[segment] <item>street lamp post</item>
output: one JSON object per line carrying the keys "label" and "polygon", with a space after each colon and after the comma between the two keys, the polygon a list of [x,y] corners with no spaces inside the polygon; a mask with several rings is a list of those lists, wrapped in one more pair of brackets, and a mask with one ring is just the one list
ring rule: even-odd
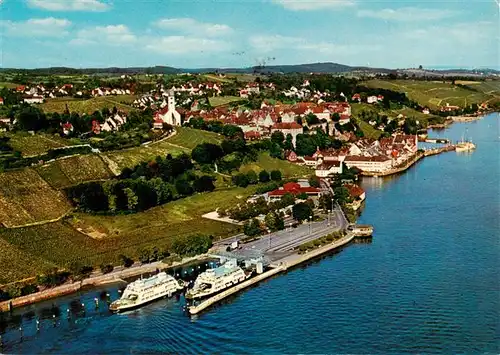
{"label": "street lamp post", "polygon": [[309,216],[309,235],[311,235],[311,228],[312,220],[312,216],[313,215]]}

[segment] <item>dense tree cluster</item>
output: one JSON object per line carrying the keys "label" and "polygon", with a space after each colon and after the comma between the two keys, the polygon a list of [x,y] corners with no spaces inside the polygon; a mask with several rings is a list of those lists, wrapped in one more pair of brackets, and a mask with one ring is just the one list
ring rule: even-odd
{"label": "dense tree cluster", "polygon": [[105,182],[90,182],[71,187],[66,190],[68,196],[74,204],[83,210],[91,212],[106,212],[113,213],[129,211],[133,212],[142,211],[161,204],[199,192],[211,191],[215,189],[212,177],[207,175],[199,176],[193,171],[194,167],[189,156],[185,154],[175,158],[169,155],[165,158],[159,157],[148,163],[141,163],[132,169],[128,168],[124,169],[118,179],[109,180]]}
{"label": "dense tree cluster", "polygon": [[262,197],[258,198],[256,201],[238,205],[234,207],[224,211],[220,211],[219,214],[224,216],[228,216],[232,219],[240,221],[244,221],[261,215],[266,215],[271,212],[275,212],[292,205],[295,203],[295,197],[290,194],[285,194],[281,199],[276,201],[268,202]]}
{"label": "dense tree cluster", "polygon": [[[232,177],[233,182],[236,186],[245,187],[249,185],[254,185],[258,183],[265,183],[271,180],[274,182],[278,182],[282,180],[282,173],[278,170],[273,170],[270,174],[265,170],[260,171],[258,175],[255,171],[251,170],[246,173],[240,173]],[[274,186],[273,184],[268,186]]]}
{"label": "dense tree cluster", "polygon": [[205,253],[210,249],[212,245],[212,241],[213,237],[211,236],[199,234],[193,234],[195,235],[190,235],[179,237],[175,239],[172,245],[172,251],[180,256],[192,256],[201,254]]}
{"label": "dense tree cluster", "polygon": [[313,155],[317,148],[324,149],[332,148],[334,149],[338,149],[342,147],[342,142],[339,140],[329,136],[321,129],[317,129],[315,135],[301,134],[297,135],[296,142],[296,147],[295,152],[300,156],[309,156]]}
{"label": "dense tree cluster", "polygon": [[314,219],[313,204],[309,201],[305,202],[300,202],[294,205],[292,209],[292,214],[294,219],[300,222],[306,220]]}

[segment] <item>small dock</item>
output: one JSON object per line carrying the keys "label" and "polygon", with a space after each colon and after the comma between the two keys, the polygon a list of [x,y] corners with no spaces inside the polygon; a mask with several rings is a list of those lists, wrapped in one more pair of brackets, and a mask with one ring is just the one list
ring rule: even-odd
{"label": "small dock", "polygon": [[285,271],[290,268],[317,257],[330,251],[344,246],[350,243],[357,236],[353,233],[349,232],[346,236],[334,242],[303,254],[294,254],[277,261],[271,265],[271,269],[250,279],[232,287],[210,298],[203,301],[198,305],[189,307],[189,313],[193,315],[197,314],[227,297],[258,283],[261,281]]}

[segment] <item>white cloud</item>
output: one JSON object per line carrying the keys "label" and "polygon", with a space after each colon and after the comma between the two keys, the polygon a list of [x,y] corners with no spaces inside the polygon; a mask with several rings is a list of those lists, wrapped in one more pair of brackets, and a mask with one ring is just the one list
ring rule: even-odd
{"label": "white cloud", "polygon": [[361,10],[356,14],[360,17],[374,18],[389,21],[399,21],[403,22],[418,21],[433,21],[451,17],[457,14],[457,11],[410,7],[402,7],[404,8],[392,9],[388,8],[380,10]]}
{"label": "white cloud", "polygon": [[25,37],[59,37],[67,35],[68,33],[67,29],[71,26],[71,22],[66,19],[59,19],[50,17],[48,18],[35,18],[24,21],[17,22],[5,20],[6,21],[0,21],[0,27],[4,28],[8,36]]}
{"label": "white cloud", "polygon": [[183,54],[196,55],[200,53],[221,52],[231,49],[231,46],[228,42],[206,38],[182,36],[165,36],[167,37],[150,38],[144,49],[146,49],[158,53],[169,55],[178,55]]}
{"label": "white cloud", "polygon": [[189,33],[201,35],[206,36],[215,36],[224,35],[232,32],[232,28],[224,24],[204,23],[191,18],[166,18],[158,21],[153,24],[158,27],[163,29],[172,30],[184,33]]}
{"label": "white cloud", "polygon": [[144,50],[166,55],[177,55],[181,54],[196,55],[200,53],[210,53],[228,50],[231,46],[228,42],[208,37],[198,36],[186,36],[182,35],[176,36],[164,36],[140,35],[134,34],[126,25],[117,25],[99,26],[85,29],[78,31],[77,36],[70,41],[70,44],[77,46],[99,45],[100,46],[109,47],[134,48],[138,50]]}
{"label": "white cloud", "polygon": [[127,26],[122,24],[118,25],[98,26],[89,28],[78,31],[77,37],[71,40],[69,44],[78,45],[102,44],[109,46],[133,44],[137,41],[137,37],[131,32]]}
{"label": "white cloud", "polygon": [[100,0],[28,0],[28,5],[35,8],[52,11],[78,11],[99,12],[108,10],[112,6]]}
{"label": "white cloud", "polygon": [[379,50],[380,46],[371,44],[364,45],[362,44],[339,44],[323,41],[313,42],[304,38],[283,36],[279,35],[258,35],[250,37],[249,42],[254,49],[260,52],[271,52],[281,50],[291,50],[297,52],[309,52],[319,54],[326,54],[336,56],[338,55],[355,54],[367,51]]}
{"label": "white cloud", "polygon": [[466,44],[472,45],[478,42],[484,43],[496,40],[498,42],[499,36],[494,23],[485,21],[481,21],[473,23],[459,23],[443,26],[435,26],[425,27],[414,30],[401,33],[401,36],[409,40],[420,41],[427,41],[430,45],[433,43],[442,43],[468,45]]}
{"label": "white cloud", "polygon": [[302,11],[300,10],[309,11],[315,10],[338,9],[343,7],[347,7],[355,5],[355,0],[271,0],[275,3],[281,5],[285,8],[289,10],[296,11]]}

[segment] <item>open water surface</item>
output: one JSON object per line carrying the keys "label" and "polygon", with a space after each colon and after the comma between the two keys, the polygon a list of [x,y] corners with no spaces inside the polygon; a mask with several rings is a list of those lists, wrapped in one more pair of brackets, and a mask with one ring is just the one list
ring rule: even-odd
{"label": "open water surface", "polygon": [[[258,354],[311,353],[500,353],[500,347],[500,114],[491,114],[478,122],[454,124],[446,130],[430,132],[430,136],[446,137],[456,141],[464,134],[477,144],[477,150],[469,154],[448,153],[424,159],[405,173],[394,177],[365,179],[362,184],[367,192],[366,207],[359,222],[375,225],[373,243],[352,244],[339,252],[266,281],[193,318],[188,317],[182,310],[184,302],[182,297],[160,301],[126,315],[111,315],[103,301],[96,310],[92,300],[103,290],[95,290],[58,299],[52,309],[52,301],[16,311],[12,317],[0,330],[4,343],[3,351],[9,353],[135,353],[247,353]],[[117,288],[107,288],[113,300],[118,297]],[[42,317],[40,333],[36,331],[35,317]],[[71,306],[70,319],[65,311]],[[84,302],[85,313],[78,306]],[[24,328],[21,342],[20,324]]]}

